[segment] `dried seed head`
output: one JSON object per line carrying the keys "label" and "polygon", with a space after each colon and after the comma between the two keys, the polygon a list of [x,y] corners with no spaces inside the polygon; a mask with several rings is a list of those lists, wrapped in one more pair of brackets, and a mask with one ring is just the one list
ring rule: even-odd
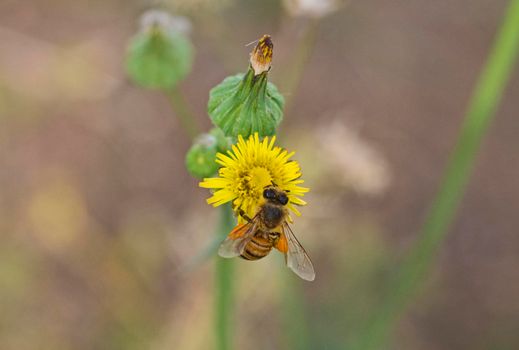
{"label": "dried seed head", "polygon": [[167,12],[160,10],[152,9],[144,12],[140,18],[140,30],[144,32],[158,28],[169,33],[170,32],[179,32],[186,35],[190,33],[192,29],[192,25],[190,20],[186,17],[180,16],[174,16]]}
{"label": "dried seed head", "polygon": [[289,14],[293,16],[299,16],[317,18],[321,18],[326,16],[338,10],[338,8],[346,2],[345,0],[284,0],[283,3]]}
{"label": "dried seed head", "polygon": [[269,35],[264,35],[258,42],[253,50],[250,55],[250,63],[254,71],[255,75],[258,75],[269,70],[271,66],[272,59],[273,53],[273,44]]}

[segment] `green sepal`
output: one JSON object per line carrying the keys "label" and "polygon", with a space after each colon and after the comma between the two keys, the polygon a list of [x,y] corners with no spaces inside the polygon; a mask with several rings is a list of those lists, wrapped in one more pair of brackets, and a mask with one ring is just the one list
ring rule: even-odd
{"label": "green sepal", "polygon": [[239,74],[225,78],[222,82],[211,90],[208,105],[208,113],[213,123],[221,129],[226,136],[237,138],[239,134],[246,138],[257,131],[261,137],[275,135],[277,127],[283,118],[284,99],[274,84],[267,81],[267,72],[255,76],[253,71],[250,67],[246,74]]}
{"label": "green sepal", "polygon": [[126,63],[126,70],[128,75],[138,84],[146,88],[168,89],[172,88],[190,72],[193,59],[193,48],[188,38],[178,31],[173,31],[162,28],[158,25],[155,25],[136,35],[131,41],[127,50]]}

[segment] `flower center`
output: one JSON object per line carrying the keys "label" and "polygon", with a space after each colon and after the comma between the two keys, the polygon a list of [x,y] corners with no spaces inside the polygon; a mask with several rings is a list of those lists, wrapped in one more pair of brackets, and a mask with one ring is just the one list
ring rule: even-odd
{"label": "flower center", "polygon": [[259,199],[264,188],[272,183],[272,178],[269,171],[262,167],[254,167],[249,171],[242,176],[241,181],[239,188],[241,196],[250,198],[255,200]]}

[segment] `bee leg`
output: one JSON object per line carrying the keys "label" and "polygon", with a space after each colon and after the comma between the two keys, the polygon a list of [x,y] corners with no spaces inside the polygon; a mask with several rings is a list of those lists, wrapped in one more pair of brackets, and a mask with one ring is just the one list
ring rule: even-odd
{"label": "bee leg", "polygon": [[252,218],[251,220],[241,208],[239,211],[239,215],[243,218],[249,223],[253,222],[252,221]]}

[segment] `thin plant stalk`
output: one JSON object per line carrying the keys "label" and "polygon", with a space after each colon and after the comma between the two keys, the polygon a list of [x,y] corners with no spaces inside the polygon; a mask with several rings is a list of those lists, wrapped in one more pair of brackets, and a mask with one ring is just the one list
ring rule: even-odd
{"label": "thin plant stalk", "polygon": [[287,345],[286,349],[297,350],[311,350],[311,335],[308,320],[307,309],[303,289],[303,284],[308,282],[300,280],[298,277],[290,275],[287,279],[286,273],[292,274],[292,272],[283,271],[281,278],[282,278],[284,297],[282,312],[283,322],[285,331],[283,333]]}
{"label": "thin plant stalk", "polygon": [[[283,316],[287,344],[289,349],[300,350],[310,349],[310,344],[311,334],[309,331],[309,322],[303,291],[303,282],[294,277],[283,281],[284,287],[284,305],[286,305]],[[310,19],[291,59],[289,67],[283,81],[282,89],[288,93],[285,100],[285,111],[290,111],[291,106],[305,71],[306,66],[314,49],[319,28],[320,19]]]}
{"label": "thin plant stalk", "polygon": [[177,87],[176,87],[168,91],[167,92],[172,107],[181,124],[182,128],[187,132],[191,139],[193,139],[200,133],[200,129],[195,117],[190,108],[190,107],[182,93]]}
{"label": "thin plant stalk", "polygon": [[290,61],[290,64],[287,68],[281,86],[282,90],[288,93],[285,103],[285,110],[289,111],[294,98],[304,73],[307,64],[314,49],[319,28],[320,20],[318,19],[310,19],[300,40]]}
{"label": "thin plant stalk", "polygon": [[[214,320],[216,344],[215,348],[218,350],[229,350],[233,348],[232,343],[231,328],[233,317],[234,273],[234,261],[231,259],[225,259],[220,257],[216,257],[215,270],[215,316]],[[217,234],[223,240],[226,235],[234,228],[235,220],[232,210],[229,204],[221,206],[220,213],[220,222]]]}
{"label": "thin plant stalk", "polygon": [[413,299],[434,261],[435,256],[452,223],[464,193],[482,139],[488,130],[502,96],[505,87],[513,69],[519,49],[519,0],[511,0],[505,15],[502,25],[475,88],[467,110],[458,140],[451,155],[442,183],[429,211],[415,246],[399,271],[388,295],[359,339],[359,345],[354,348],[363,350],[380,349],[385,342],[399,318]]}

